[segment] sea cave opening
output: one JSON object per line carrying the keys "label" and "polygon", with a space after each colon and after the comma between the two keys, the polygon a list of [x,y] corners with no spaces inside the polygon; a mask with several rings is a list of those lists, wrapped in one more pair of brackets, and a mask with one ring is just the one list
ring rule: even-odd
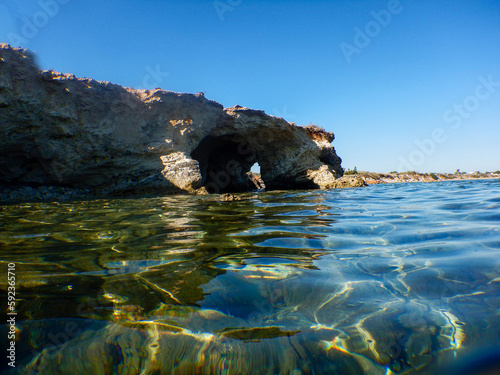
{"label": "sea cave opening", "polygon": [[253,164],[250,171],[254,174],[258,175],[262,174],[260,172],[260,166],[258,162],[257,162]]}
{"label": "sea cave opening", "polygon": [[[191,157],[198,161],[200,170],[202,177],[202,184],[209,193],[222,193],[245,192],[251,191],[264,187],[260,182],[260,167],[257,161],[257,152],[249,146],[246,142],[238,140],[230,136],[208,136],[203,139],[195,150],[191,153]],[[258,171],[257,175],[252,169]]]}

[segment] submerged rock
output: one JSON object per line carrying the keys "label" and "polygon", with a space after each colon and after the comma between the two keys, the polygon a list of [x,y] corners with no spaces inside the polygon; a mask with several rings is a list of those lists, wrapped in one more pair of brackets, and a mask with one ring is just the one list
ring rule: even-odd
{"label": "submerged rock", "polygon": [[330,188],[341,188],[356,187],[360,187],[367,186],[367,183],[361,177],[357,176],[348,176],[346,175],[334,181],[327,186]]}
{"label": "submerged rock", "polygon": [[137,90],[68,74],[38,69],[34,57],[29,51],[0,43],[0,132],[2,143],[0,150],[0,183],[9,186],[54,186],[87,190],[94,195],[126,195],[188,192],[193,193],[217,193],[250,191],[256,189],[256,181],[252,181],[247,174],[255,163],[260,163],[261,179],[257,185],[269,189],[330,188],[343,173],[340,160],[331,144],[335,135],[315,126],[302,127],[260,111],[238,106],[224,109],[219,103],[207,99],[201,94],[189,94],[160,90]]}
{"label": "submerged rock", "polygon": [[258,197],[257,195],[249,196],[240,196],[229,193],[225,193],[220,196],[218,200],[222,202],[237,201],[246,200],[257,199]]}

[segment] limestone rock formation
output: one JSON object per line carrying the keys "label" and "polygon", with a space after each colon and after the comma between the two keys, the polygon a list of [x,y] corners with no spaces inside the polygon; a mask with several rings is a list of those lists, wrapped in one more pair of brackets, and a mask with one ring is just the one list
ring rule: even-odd
{"label": "limestone rock formation", "polygon": [[261,177],[267,189],[330,188],[343,173],[340,159],[331,145],[334,135],[314,126],[302,127],[260,111],[238,106],[224,109],[222,105],[205,98],[203,94],[186,94],[160,90],[137,90],[113,84],[51,71],[39,71],[33,55],[29,51],[0,44],[0,185],[5,186],[46,186],[85,189],[99,195],[154,193],[199,192],[220,193],[252,190],[256,187],[246,174],[257,161],[261,168]]}

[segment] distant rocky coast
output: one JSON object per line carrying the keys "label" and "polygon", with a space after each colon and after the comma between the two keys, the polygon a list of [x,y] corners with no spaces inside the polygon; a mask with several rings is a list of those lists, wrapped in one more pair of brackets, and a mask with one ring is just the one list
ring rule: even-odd
{"label": "distant rocky coast", "polygon": [[447,173],[429,173],[407,172],[400,173],[396,172],[390,173],[383,173],[365,172],[351,173],[347,172],[349,176],[357,177],[363,180],[368,185],[372,184],[418,182],[434,182],[439,181],[462,180],[489,179],[500,178],[500,172],[489,172],[453,173],[455,174]]}

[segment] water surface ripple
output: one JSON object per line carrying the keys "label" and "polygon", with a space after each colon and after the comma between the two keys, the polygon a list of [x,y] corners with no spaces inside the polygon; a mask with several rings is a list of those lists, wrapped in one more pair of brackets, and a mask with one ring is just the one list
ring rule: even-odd
{"label": "water surface ripple", "polygon": [[[264,192],[243,201],[219,202],[216,197],[182,196],[120,200],[103,200],[56,203],[30,203],[0,206],[0,258],[6,270],[8,262],[16,263],[17,291],[17,373],[64,374],[395,374],[436,373],[462,361],[470,362],[470,354],[489,352],[500,340],[500,183],[494,180],[377,185],[361,189],[321,191]],[[1,326],[1,340],[7,339],[7,325]],[[6,277],[0,284],[6,296]]]}

